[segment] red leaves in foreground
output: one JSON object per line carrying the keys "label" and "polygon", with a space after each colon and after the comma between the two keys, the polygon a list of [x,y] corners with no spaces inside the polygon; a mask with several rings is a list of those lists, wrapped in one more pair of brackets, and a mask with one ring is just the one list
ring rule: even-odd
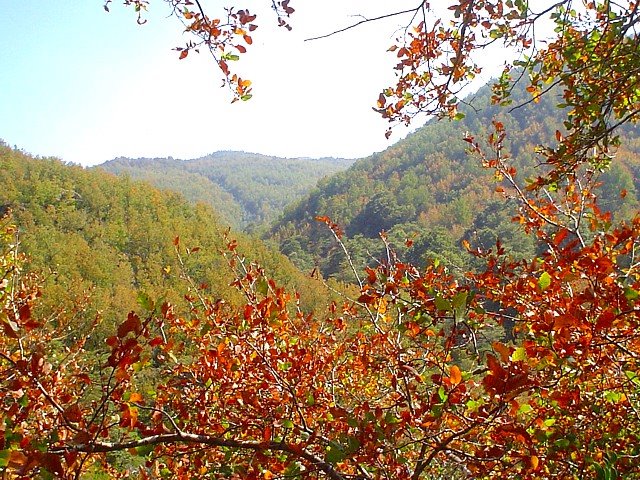
{"label": "red leaves in foreground", "polygon": [[[461,475],[517,475],[523,478],[593,476],[606,467],[622,476],[640,473],[633,456],[640,434],[634,404],[640,390],[637,359],[640,351],[640,278],[637,263],[630,262],[640,231],[640,220],[597,234],[585,246],[570,239],[577,233],[566,227],[538,237],[548,241],[549,250],[534,262],[511,260],[500,247],[495,254],[477,254],[487,260],[487,270],[456,279],[435,265],[422,270],[397,261],[367,269],[359,302],[332,306],[328,319],[302,313],[295,299],[254,265],[245,263],[235,242],[229,240],[228,263],[237,273],[233,283],[245,300],[237,306],[191,291],[191,310],[177,315],[175,307],[164,303],[145,319],[132,312],[106,340],[104,351],[88,351],[79,343],[62,359],[39,347],[58,335],[53,325],[29,326],[38,287],[23,282],[12,298],[21,299],[14,334],[0,339],[3,437],[0,446],[0,467],[24,478],[39,470],[64,478],[102,470],[112,477],[151,476],[165,468],[176,478],[195,478],[206,472],[233,472],[246,479],[293,474],[345,479],[364,471],[372,478],[428,478],[446,471]],[[123,451],[123,464],[110,466],[106,452]],[[515,326],[509,341],[503,340],[506,314]],[[3,300],[5,319],[13,310],[5,283]],[[326,217],[319,217],[339,237],[339,228]],[[144,467],[133,467],[137,455],[145,458]]]}

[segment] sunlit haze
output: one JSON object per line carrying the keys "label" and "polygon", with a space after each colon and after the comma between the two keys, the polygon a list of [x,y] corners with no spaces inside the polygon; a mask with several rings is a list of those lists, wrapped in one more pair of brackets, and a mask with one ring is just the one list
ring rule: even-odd
{"label": "sunlit haze", "polygon": [[258,14],[259,29],[254,33],[254,44],[236,67],[237,72],[253,81],[254,97],[249,102],[230,105],[231,95],[221,87],[221,74],[207,52],[180,60],[172,48],[183,45],[189,39],[163,2],[152,2],[146,25],[137,25],[134,11],[113,1],[109,14],[102,9],[102,0],[27,2],[0,1],[0,64],[0,139],[36,155],[55,156],[70,162],[93,165],[118,156],[195,158],[217,150],[240,150],[287,157],[304,156],[362,157],[385,148],[409,131],[399,127],[389,141],[383,136],[388,124],[371,109],[381,89],[393,83],[394,55],[386,52],[406,17],[368,24],[326,39],[305,42],[304,38],[330,32],[360,20],[359,14],[370,17],[413,6],[415,2],[355,1],[291,2],[297,10],[292,19],[293,31],[277,28],[275,16],[268,8],[270,2],[249,0],[242,4]]}

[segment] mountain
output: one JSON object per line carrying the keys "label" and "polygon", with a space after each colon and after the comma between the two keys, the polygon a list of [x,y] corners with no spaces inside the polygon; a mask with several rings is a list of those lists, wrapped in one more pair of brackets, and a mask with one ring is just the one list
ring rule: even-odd
{"label": "mountain", "polygon": [[[154,299],[165,298],[186,308],[183,296],[191,286],[184,276],[189,275],[194,285],[202,285],[211,296],[233,303],[239,300],[237,290],[229,286],[233,278],[228,262],[219,252],[226,250],[227,238],[238,240],[238,251],[250,261],[257,261],[282,285],[300,291],[302,308],[309,311],[327,303],[327,291],[320,282],[299,271],[283,256],[254,237],[229,231],[209,205],[193,205],[177,193],[158,190],[145,183],[116,176],[98,169],[88,169],[47,158],[34,158],[0,142],[0,218],[10,212],[10,217],[1,221],[18,225],[19,249],[29,256],[29,270],[40,273],[44,295],[42,301],[43,314],[55,321],[57,312],[72,312],[82,325],[102,316],[108,326],[121,319],[147,297]],[[173,242],[176,238],[180,239],[180,259]],[[78,305],[84,305],[85,309],[73,309]]]}
{"label": "mountain", "polygon": [[[357,268],[370,264],[385,255],[385,247],[377,235],[384,230],[390,243],[403,257],[419,264],[435,257],[453,267],[467,267],[470,260],[460,247],[462,238],[486,249],[494,245],[499,236],[513,254],[533,255],[533,244],[520,234],[519,227],[511,222],[513,209],[495,189],[500,184],[491,171],[483,168],[480,161],[467,153],[468,143],[463,140],[467,133],[484,140],[489,133],[493,119],[500,119],[507,133],[506,144],[521,179],[537,176],[535,147],[540,144],[551,144],[557,129],[562,130],[561,113],[557,106],[559,99],[549,93],[536,104],[522,87],[516,86],[512,94],[514,109],[490,105],[491,90],[488,86],[481,89],[462,110],[465,116],[461,121],[430,121],[415,132],[386,150],[358,161],[347,170],[320,181],[317,187],[304,199],[287,209],[284,216],[273,225],[268,235],[278,243],[282,252],[303,268],[320,267],[323,274],[353,279],[349,263],[325,225],[315,220],[316,216],[327,216],[347,232],[344,242]],[[640,187],[640,137],[636,127],[627,127],[624,133],[625,139],[610,170],[603,176],[603,185],[600,191],[601,205],[621,215],[629,215],[638,210]],[[618,194],[625,188],[628,194],[623,201]],[[404,244],[407,239],[413,244],[411,250]]]}
{"label": "mountain", "polygon": [[268,223],[276,219],[282,212],[285,206],[301,198],[309,192],[321,178],[348,168],[355,160],[331,158],[282,158],[242,152],[223,151],[192,160],[178,160],[171,158],[137,159],[119,158],[100,164],[98,168],[120,175],[128,175],[133,179],[146,181],[160,188],[179,192],[193,202],[202,201],[213,206],[224,222],[236,228],[245,228],[251,225]]}

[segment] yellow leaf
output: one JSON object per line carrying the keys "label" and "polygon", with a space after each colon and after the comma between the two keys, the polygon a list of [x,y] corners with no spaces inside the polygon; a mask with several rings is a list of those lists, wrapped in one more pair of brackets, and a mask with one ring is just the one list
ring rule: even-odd
{"label": "yellow leaf", "polygon": [[539,465],[539,459],[537,456],[533,455],[530,457],[530,461],[531,467],[536,471]]}

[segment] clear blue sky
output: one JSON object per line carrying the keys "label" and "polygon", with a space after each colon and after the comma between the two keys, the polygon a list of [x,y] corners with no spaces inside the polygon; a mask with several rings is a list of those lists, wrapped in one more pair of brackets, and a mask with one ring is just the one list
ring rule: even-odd
{"label": "clear blue sky", "polygon": [[[30,1],[0,0],[0,138],[30,153],[91,165],[119,156],[137,157],[171,156],[188,159],[218,150],[233,149],[283,156],[329,156],[362,157],[391,145],[383,136],[387,125],[371,108],[381,89],[393,83],[393,55],[386,53],[399,21],[368,25],[323,41],[303,42],[305,37],[321,34],[354,22],[354,14],[374,15],[414,5],[413,1],[355,0],[291,1],[297,11],[293,18],[294,32],[274,28],[275,18],[266,7],[271,3],[266,0],[248,0],[242,4],[259,13],[260,28],[254,33],[254,44],[239,66],[240,73],[254,81],[254,99],[230,106],[228,93],[219,88],[221,76],[206,53],[179,61],[172,48],[187,41],[176,18],[167,18],[168,11],[163,2],[153,2],[146,26],[137,26],[134,12],[115,0],[106,14],[102,0],[54,0]],[[407,132],[400,129],[391,139],[395,141]],[[212,8],[222,3],[209,1]]]}

